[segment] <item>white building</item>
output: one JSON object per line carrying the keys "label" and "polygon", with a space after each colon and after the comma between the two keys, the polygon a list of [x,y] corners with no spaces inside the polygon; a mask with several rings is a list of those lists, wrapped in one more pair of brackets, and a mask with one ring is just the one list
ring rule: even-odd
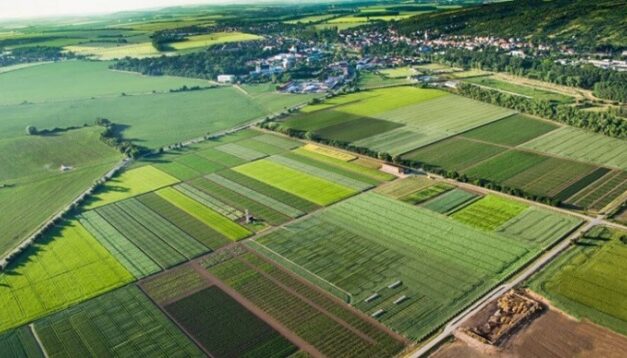
{"label": "white building", "polygon": [[224,74],[222,75],[218,75],[217,77],[217,81],[220,83],[233,83],[235,80],[235,76],[233,75],[228,74]]}

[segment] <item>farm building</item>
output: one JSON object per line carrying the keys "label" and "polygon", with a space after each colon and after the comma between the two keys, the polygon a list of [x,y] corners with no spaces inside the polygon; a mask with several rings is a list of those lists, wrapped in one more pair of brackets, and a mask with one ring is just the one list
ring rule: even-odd
{"label": "farm building", "polygon": [[217,77],[217,81],[220,83],[233,83],[235,80],[235,76],[233,75],[228,74],[224,74],[222,75],[218,75]]}

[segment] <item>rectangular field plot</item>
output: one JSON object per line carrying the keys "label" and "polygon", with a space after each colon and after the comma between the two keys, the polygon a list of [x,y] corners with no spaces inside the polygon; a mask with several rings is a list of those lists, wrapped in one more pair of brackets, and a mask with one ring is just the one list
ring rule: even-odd
{"label": "rectangular field plot", "polygon": [[246,161],[250,161],[265,157],[266,154],[250,148],[242,146],[238,144],[234,143],[228,143],[223,145],[215,147],[216,150],[232,155]]}
{"label": "rectangular field plot", "polygon": [[292,139],[271,134],[261,134],[261,135],[254,137],[253,140],[264,143],[272,145],[276,147],[279,147],[286,150],[290,150],[298,147],[302,145],[302,143],[298,141]]}
{"label": "rectangular field plot", "polygon": [[306,220],[291,224],[256,240],[258,244],[265,246],[261,253],[271,252],[301,267],[297,272],[308,272],[304,279],[316,275],[318,280],[310,280],[314,284],[323,280],[327,282],[323,287],[333,286],[349,295],[352,305],[412,339],[420,340],[436,329],[457,312],[522,265],[534,253],[525,243],[495,234],[474,229],[439,214],[370,192],[344,201],[314,215]]}
{"label": "rectangular field plot", "polygon": [[328,180],[321,179],[268,160],[262,160],[246,164],[233,169],[236,171],[284,191],[296,195],[321,206],[325,206],[352,195],[358,191],[335,183]]}
{"label": "rectangular field plot", "polygon": [[101,192],[97,194],[87,207],[88,210],[131,197],[158,189],[178,182],[179,180],[151,166],[144,166],[142,167],[126,171],[119,176],[107,182]]}
{"label": "rectangular field plot", "polygon": [[250,235],[250,231],[236,223],[187,196],[171,188],[166,188],[155,192],[161,197],[180,209],[184,211],[212,228],[228,238],[235,241],[242,239]]}
{"label": "rectangular field plot", "polygon": [[411,194],[435,184],[437,182],[424,176],[410,176],[402,179],[398,179],[375,188],[374,191],[383,194],[392,198],[397,199]]}
{"label": "rectangular field plot", "polygon": [[549,132],[558,128],[558,126],[547,121],[542,121],[523,115],[517,114],[461,134],[463,137],[486,141],[491,143],[514,146],[524,143],[532,139]]}
{"label": "rectangular field plot", "polygon": [[408,153],[402,156],[402,158],[450,170],[459,171],[486,160],[506,150],[506,148],[485,143],[469,140],[459,137],[454,137]]}
{"label": "rectangular field plot", "polygon": [[477,165],[472,167],[462,172],[471,178],[487,179],[494,182],[501,183],[549,159],[550,158],[533,153],[514,150],[510,150],[482,162]]}
{"label": "rectangular field plot", "polygon": [[563,127],[527,143],[522,146],[539,151],[553,154],[557,156],[594,163],[603,166],[607,166],[627,170],[627,141],[571,127]]}
{"label": "rectangular field plot", "polygon": [[[299,159],[308,158],[313,161],[307,161],[314,165],[322,168],[326,168],[332,171],[337,170],[344,175],[353,177],[359,180],[374,184],[377,184],[383,181],[388,181],[396,178],[392,175],[378,170],[380,166],[379,162],[374,161],[367,163],[363,162],[368,159],[360,158],[349,162],[310,151],[303,148],[299,148],[292,151],[291,154],[297,154]],[[351,176],[352,172],[357,176]]]}
{"label": "rectangular field plot", "polygon": [[623,171],[615,170],[608,173],[593,183],[569,198],[565,202],[574,206],[584,208],[588,208],[599,211],[618,198],[627,191],[627,172]]}
{"label": "rectangular field plot", "polygon": [[540,209],[535,207],[531,207],[501,225],[496,231],[500,233],[524,240],[535,245],[545,246],[563,237],[581,224],[583,221],[575,217],[556,213],[551,211]]}
{"label": "rectangular field plot", "polygon": [[308,151],[343,161],[350,161],[356,159],[356,156],[351,154],[336,150],[312,144],[307,144],[302,148]]}
{"label": "rectangular field plot", "polygon": [[330,357],[376,357],[393,356],[403,349],[403,342],[392,333],[388,333],[374,323],[356,314],[341,302],[303,282],[291,274],[252,253],[246,253],[208,268],[211,273],[246,299],[271,316],[311,346],[307,350],[314,355],[324,355]]}
{"label": "rectangular field plot", "polygon": [[563,255],[531,279],[530,285],[531,289],[550,299],[554,305],[579,318],[583,318],[617,331],[622,334],[627,334],[627,284],[624,273],[627,268],[627,246],[624,242],[627,233],[598,226],[591,230]]}
{"label": "rectangular field plot", "polygon": [[423,207],[436,212],[444,214],[455,210],[460,207],[468,204],[473,201],[478,199],[480,196],[476,194],[466,191],[459,189],[454,189],[449,192],[445,193],[423,205]]}
{"label": "rectangular field plot", "polygon": [[340,123],[318,129],[315,134],[325,138],[342,142],[354,142],[377,134],[386,132],[403,126],[403,124],[393,122],[374,118],[363,117],[348,120]]}
{"label": "rectangular field plot", "polygon": [[183,265],[178,267],[146,279],[140,282],[141,289],[148,294],[150,298],[160,305],[164,305],[174,302],[191,294],[202,290],[210,286],[207,280],[200,275],[196,270],[189,265]]}
{"label": "rectangular field plot", "polygon": [[[263,357],[269,356],[280,357],[287,357],[299,349],[269,326],[216,286],[212,286],[173,303],[166,305],[165,310],[181,325],[214,357],[234,357],[238,356]],[[211,325],[206,324],[211,321]]]}
{"label": "rectangular field plot", "polygon": [[72,221],[27,249],[13,265],[9,265],[0,275],[0,332],[15,327],[115,288],[133,280],[133,276],[76,221]]}
{"label": "rectangular field plot", "polygon": [[491,231],[496,229],[501,225],[520,214],[528,207],[525,204],[495,196],[489,195],[456,212],[452,216],[453,218],[468,225],[482,229]]}
{"label": "rectangular field plot", "polygon": [[454,186],[447,184],[441,183],[433,185],[406,196],[400,198],[401,201],[415,205],[422,203],[438,196],[454,188]]}
{"label": "rectangular field plot", "polygon": [[236,221],[244,216],[243,212],[215,198],[187,183],[182,183],[174,186],[175,189],[208,207],[233,221]]}
{"label": "rectangular field plot", "polygon": [[23,327],[6,332],[0,335],[0,356],[10,358],[43,358],[45,357],[38,344],[29,327],[23,325]]}
{"label": "rectangular field plot", "polygon": [[227,204],[238,208],[242,211],[249,210],[249,213],[255,217],[264,221],[272,225],[278,225],[290,220],[289,216],[285,215],[280,212],[247,197],[237,192],[216,183],[206,178],[198,178],[188,183]]}
{"label": "rectangular field plot", "polygon": [[129,286],[99,297],[36,322],[35,329],[49,357],[74,356],[86,357],[91,356],[101,357],[108,356],[178,356],[203,357],[202,352],[135,286]]}
{"label": "rectangular field plot", "polygon": [[140,278],[162,270],[152,259],[125,237],[95,211],[87,211],[81,215],[80,223],[131,273],[137,278]]}

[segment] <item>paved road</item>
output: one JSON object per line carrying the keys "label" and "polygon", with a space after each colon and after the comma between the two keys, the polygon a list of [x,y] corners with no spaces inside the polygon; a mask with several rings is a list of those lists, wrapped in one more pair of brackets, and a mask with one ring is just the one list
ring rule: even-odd
{"label": "paved road", "polygon": [[484,296],[470,307],[451,320],[445,327],[442,332],[427,343],[411,353],[406,357],[415,358],[420,357],[424,355],[441,342],[448,337],[468,319],[478,312],[494,299],[523,282],[570,246],[571,242],[585,232],[594,226],[604,222],[604,217],[600,216],[589,221],[564,239],[557,245],[536,260],[523,271],[506,283],[497,287]]}

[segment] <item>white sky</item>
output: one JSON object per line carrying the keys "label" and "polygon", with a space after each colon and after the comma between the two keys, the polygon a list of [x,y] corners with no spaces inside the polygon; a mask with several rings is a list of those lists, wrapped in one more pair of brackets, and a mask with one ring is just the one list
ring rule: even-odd
{"label": "white sky", "polygon": [[[224,0],[0,0],[0,19],[13,18],[23,18],[64,15],[72,15],[115,12],[125,10],[194,4],[237,2],[242,1]],[[250,0],[246,2],[255,2]]]}

